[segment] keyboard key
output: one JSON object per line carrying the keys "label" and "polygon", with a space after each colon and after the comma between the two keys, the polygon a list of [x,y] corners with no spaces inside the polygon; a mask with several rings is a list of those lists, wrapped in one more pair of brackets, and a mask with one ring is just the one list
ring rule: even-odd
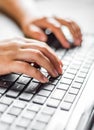
{"label": "keyboard key", "polygon": [[42,122],[36,121],[32,127],[31,129],[34,130],[44,130],[46,125],[47,124]]}
{"label": "keyboard key", "polygon": [[26,101],[30,101],[32,99],[33,95],[33,94],[28,93],[24,92],[19,96],[19,99]]}
{"label": "keyboard key", "polygon": [[1,113],[5,112],[8,107],[9,106],[1,103],[0,104],[0,112],[3,112]]}
{"label": "keyboard key", "polygon": [[85,78],[87,74],[82,72],[81,71],[78,75],[78,77],[80,77]]}
{"label": "keyboard key", "polygon": [[13,100],[12,98],[4,97],[4,96],[0,99],[0,103],[7,105],[8,105],[12,104]]}
{"label": "keyboard key", "polygon": [[68,66],[70,63],[70,61],[66,60],[63,59],[62,61],[65,66]]}
{"label": "keyboard key", "polygon": [[22,109],[18,107],[12,106],[8,112],[8,114],[14,115],[15,116],[19,116],[19,115],[22,111]]}
{"label": "keyboard key", "polygon": [[69,85],[73,82],[72,81],[71,79],[64,78],[62,77],[60,81],[60,83],[66,84],[70,84]]}
{"label": "keyboard key", "polygon": [[24,89],[25,85],[19,83],[15,83],[11,88],[11,90],[13,90],[19,92],[20,92]]}
{"label": "keyboard key", "polygon": [[42,67],[41,68],[41,72],[43,72],[47,73],[47,70]]}
{"label": "keyboard key", "polygon": [[47,71],[45,72],[41,70],[39,71],[46,77],[48,77],[48,75]]}
{"label": "keyboard key", "polygon": [[40,84],[36,82],[32,82],[32,80],[27,87],[24,92],[31,93],[37,92],[35,91],[38,89],[39,85]]}
{"label": "keyboard key", "polygon": [[14,98],[18,97],[19,93],[19,92],[11,90],[9,90],[6,95],[7,97],[11,97]]}
{"label": "keyboard key", "polygon": [[46,90],[40,90],[37,94],[41,96],[48,97],[49,96],[51,92]]}
{"label": "keyboard key", "polygon": [[66,70],[68,66],[66,65],[63,66],[63,71],[65,71]]}
{"label": "keyboard key", "polygon": [[88,71],[88,68],[81,68],[81,70],[79,71],[86,73],[88,73],[89,69]]}
{"label": "keyboard key", "polygon": [[80,89],[82,85],[81,83],[75,82],[72,84],[73,89],[74,88]]}
{"label": "keyboard key", "polygon": [[41,105],[35,104],[33,103],[32,105],[30,104],[27,109],[30,111],[39,112],[40,108],[41,110]]}
{"label": "keyboard key", "polygon": [[67,102],[73,103],[74,99],[75,99],[76,95],[70,94],[68,93],[65,98],[64,101]]}
{"label": "keyboard key", "polygon": [[18,107],[22,109],[24,109],[26,107],[26,103],[24,101],[16,100],[15,101],[13,104],[13,106]]}
{"label": "keyboard key", "polygon": [[33,78],[32,82],[39,83],[41,82],[39,81],[38,80]]}
{"label": "keyboard key", "polygon": [[3,130],[9,130],[9,124],[8,124],[4,122],[0,122],[0,129]]}
{"label": "keyboard key", "polygon": [[28,77],[26,77],[22,75],[17,81],[19,83],[27,85],[30,81],[32,79]]}
{"label": "keyboard key", "polygon": [[36,114],[36,112],[28,110],[26,110],[26,112],[25,110],[22,116],[22,117],[27,118],[31,120],[33,120]]}
{"label": "keyboard key", "polygon": [[79,91],[79,89],[75,88],[70,88],[69,91],[70,94],[74,94],[77,95]]}
{"label": "keyboard key", "polygon": [[40,113],[42,114],[39,114],[36,120],[41,122],[48,123],[51,117],[51,116],[46,114]]}
{"label": "keyboard key", "polygon": [[4,80],[14,82],[18,79],[19,75],[17,74],[8,74],[10,75],[5,75],[3,78]]}
{"label": "keyboard key", "polygon": [[50,98],[47,103],[47,105],[48,107],[57,108],[60,102],[60,100],[58,100]]}
{"label": "keyboard key", "polygon": [[71,69],[71,68],[67,70],[67,73],[74,74],[74,76],[77,72],[77,70],[75,69]]}
{"label": "keyboard key", "polygon": [[84,78],[76,77],[75,82],[82,83],[84,82]]}
{"label": "keyboard key", "polygon": [[7,93],[6,96],[16,98],[24,88],[25,86],[23,84],[15,83]]}
{"label": "keyboard key", "polygon": [[13,123],[16,117],[14,115],[6,114],[5,115],[1,117],[1,121],[6,123],[11,124]]}
{"label": "keyboard key", "polygon": [[27,128],[31,120],[23,117],[21,117],[19,121],[19,123],[18,121],[16,125],[22,127]]}
{"label": "keyboard key", "polygon": [[11,86],[13,82],[10,81],[0,80],[0,93],[3,94],[7,91],[7,89]]}
{"label": "keyboard key", "polygon": [[9,88],[12,84],[13,82],[10,81],[0,80],[0,87],[3,88]]}
{"label": "keyboard key", "polygon": [[33,103],[39,104],[42,105],[44,104],[47,98],[45,97],[40,96],[36,95],[35,96],[33,99]]}
{"label": "keyboard key", "polygon": [[69,111],[71,107],[72,103],[66,102],[64,102],[62,103],[60,109],[61,107],[61,110]]}
{"label": "keyboard key", "polygon": [[60,59],[64,56],[66,51],[61,49],[59,49],[56,51],[56,55],[60,57]]}
{"label": "keyboard key", "polygon": [[52,93],[51,98],[52,98],[60,100],[62,100],[62,99],[64,96],[66,92],[66,91],[58,89],[57,89]]}
{"label": "keyboard key", "polygon": [[73,74],[68,73],[64,73],[63,77],[70,79],[74,79],[75,75]]}
{"label": "keyboard key", "polygon": [[50,84],[46,84],[41,87],[45,90],[52,91],[54,91],[52,90],[56,87],[55,86]]}
{"label": "keyboard key", "polygon": [[77,69],[77,71],[80,67],[80,65],[75,64],[71,64],[70,67],[72,69]]}
{"label": "keyboard key", "polygon": [[56,85],[57,85],[58,81],[57,79],[51,78],[49,80],[49,84]]}
{"label": "keyboard key", "polygon": [[89,69],[91,66],[90,64],[84,63],[86,64],[82,67],[87,68]]}
{"label": "keyboard key", "polygon": [[82,62],[81,60],[76,60],[78,59],[74,60],[73,61],[72,63],[80,66]]}
{"label": "keyboard key", "polygon": [[69,87],[69,85],[67,84],[60,83],[57,88],[63,90],[67,91]]}
{"label": "keyboard key", "polygon": [[56,109],[54,108],[49,107],[45,106],[42,111],[42,113],[50,115],[53,115]]}
{"label": "keyboard key", "polygon": [[[4,87],[0,88],[0,95],[1,95],[5,93],[7,90],[7,88],[2,88]],[[1,97],[2,96],[0,96],[0,97]]]}

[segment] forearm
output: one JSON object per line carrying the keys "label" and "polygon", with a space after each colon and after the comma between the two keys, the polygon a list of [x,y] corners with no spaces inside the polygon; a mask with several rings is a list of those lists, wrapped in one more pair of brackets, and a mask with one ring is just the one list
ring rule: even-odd
{"label": "forearm", "polygon": [[32,2],[29,0],[1,0],[0,2],[1,6],[1,10],[3,11],[14,19],[18,22],[21,27],[25,19],[30,17],[30,20],[32,16],[32,21],[35,16],[35,12],[36,14],[35,10],[36,12],[33,1]]}

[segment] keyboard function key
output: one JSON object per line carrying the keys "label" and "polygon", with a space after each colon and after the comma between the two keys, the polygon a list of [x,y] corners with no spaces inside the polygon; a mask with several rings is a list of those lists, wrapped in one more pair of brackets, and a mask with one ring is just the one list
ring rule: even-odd
{"label": "keyboard function key", "polygon": [[60,109],[61,107],[61,110],[69,111],[71,107],[72,103],[66,102],[64,102],[62,103]]}

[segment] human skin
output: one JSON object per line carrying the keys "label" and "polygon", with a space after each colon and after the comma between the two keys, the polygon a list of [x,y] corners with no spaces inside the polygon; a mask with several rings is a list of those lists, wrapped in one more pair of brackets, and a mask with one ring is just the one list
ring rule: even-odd
{"label": "human skin", "polygon": [[1,0],[1,10],[2,10],[10,16],[17,21],[25,35],[31,38],[33,38],[42,41],[46,42],[47,41],[47,37],[43,31],[43,29],[49,28],[55,35],[60,42],[63,47],[66,48],[70,48],[70,45],[68,41],[64,35],[64,33],[62,31],[61,26],[63,25],[67,27],[71,33],[74,39],[74,45],[77,46],[81,45],[82,40],[82,36],[80,28],[74,21],[70,20],[63,19],[59,17],[46,17],[41,16],[41,17],[37,15],[37,9],[35,9],[34,3],[32,1],[28,0]]}
{"label": "human skin", "polygon": [[[56,77],[60,74],[62,74],[62,63],[48,45],[46,45],[47,37],[43,31],[43,29],[49,28],[55,35],[60,42],[62,46],[66,48],[70,48],[70,45],[61,29],[61,26],[64,25],[68,27],[74,39],[74,45],[77,46],[81,45],[82,40],[82,36],[81,31],[79,27],[74,21],[62,19],[63,18],[53,17],[42,17],[36,16],[37,12],[34,7],[32,2],[30,3],[29,4],[30,0],[0,0],[0,9],[11,17],[18,23],[22,30],[24,34],[30,38],[37,39],[35,40],[23,38],[18,38],[1,41],[0,46],[0,75],[2,75],[14,72],[17,73],[23,73],[28,75],[38,80],[43,83],[48,82],[48,80],[38,69],[33,66],[30,65],[30,63],[36,63],[46,69],[48,72],[52,77]],[[38,40],[40,41],[35,41]]]}
{"label": "human skin", "polygon": [[16,73],[23,73],[38,80],[43,83],[48,82],[48,80],[40,71],[40,70],[31,65],[31,63],[35,63],[44,68],[45,68],[52,77],[56,77],[60,74],[62,74],[62,64],[61,62],[55,54],[47,44],[43,42],[38,42],[40,41],[24,38],[14,38],[16,39],[12,39],[3,41],[0,42],[0,75],[8,74],[13,72]]}

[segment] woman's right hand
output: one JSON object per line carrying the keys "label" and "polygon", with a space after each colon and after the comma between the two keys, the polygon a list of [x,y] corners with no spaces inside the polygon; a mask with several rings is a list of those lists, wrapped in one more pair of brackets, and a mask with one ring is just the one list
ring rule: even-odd
{"label": "woman's right hand", "polygon": [[14,39],[3,41],[0,42],[0,75],[8,74],[13,72],[16,73],[23,73],[32,77],[38,80],[43,83],[48,82],[48,79],[40,72],[41,71],[30,64],[31,63],[35,63],[44,68],[45,68],[52,77],[56,77],[60,74],[62,74],[62,64],[61,62],[55,54],[48,45],[43,42],[42,42],[35,40],[24,38],[17,38],[15,39]]}

